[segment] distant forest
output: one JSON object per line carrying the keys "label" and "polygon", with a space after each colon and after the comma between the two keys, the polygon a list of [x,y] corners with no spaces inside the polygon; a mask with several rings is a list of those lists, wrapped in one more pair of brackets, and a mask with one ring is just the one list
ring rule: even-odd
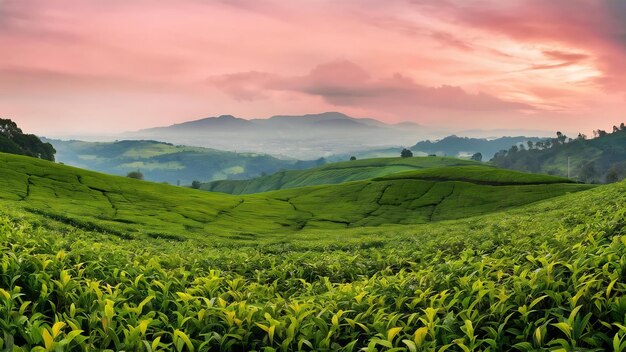
{"label": "distant forest", "polygon": [[569,177],[578,181],[588,183],[610,183],[622,180],[626,177],[626,125],[622,123],[618,126],[614,126],[611,132],[599,129],[593,131],[594,138],[590,139],[584,134],[580,133],[574,138],[569,137],[561,132],[556,132],[556,137],[540,141],[514,145],[510,149],[497,152],[491,160],[493,164],[499,167],[528,172],[539,173]]}

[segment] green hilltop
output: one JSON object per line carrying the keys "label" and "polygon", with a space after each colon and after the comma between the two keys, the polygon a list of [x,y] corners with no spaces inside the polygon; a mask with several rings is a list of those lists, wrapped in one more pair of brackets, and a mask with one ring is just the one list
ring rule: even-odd
{"label": "green hilltop", "polygon": [[[286,233],[298,230],[322,228],[332,229],[395,224],[416,224],[478,215],[535,202],[540,200],[590,188],[592,186],[571,183],[567,180],[548,176],[539,176],[497,169],[487,166],[451,166],[434,169],[440,179],[424,178],[424,172],[404,173],[395,178],[382,178],[327,185],[305,187],[248,195],[232,195],[208,192],[101,174],[20,156],[0,154],[0,198],[15,201],[26,209],[45,216],[86,228],[107,231],[129,237],[137,235],[183,239],[192,237],[209,240],[215,235],[246,234],[254,235],[272,232]],[[385,161],[376,159],[355,163],[368,169],[373,165],[380,165]],[[408,165],[435,163],[435,158],[412,163],[408,158],[402,162]],[[389,163],[400,169],[406,167],[392,159]],[[443,160],[450,165],[454,165],[451,159]],[[487,175],[496,175],[496,179],[490,179]],[[466,172],[474,176],[465,177]]]}
{"label": "green hilltop", "polygon": [[370,179],[400,172],[427,168],[448,166],[481,165],[477,162],[455,158],[443,157],[423,157],[403,158],[398,157],[394,158],[376,158],[333,163],[309,169],[281,171],[271,175],[245,180],[223,180],[206,183],[201,185],[200,189],[215,192],[234,194],[249,194],[284,189],[327,184],[336,184],[345,182]]}

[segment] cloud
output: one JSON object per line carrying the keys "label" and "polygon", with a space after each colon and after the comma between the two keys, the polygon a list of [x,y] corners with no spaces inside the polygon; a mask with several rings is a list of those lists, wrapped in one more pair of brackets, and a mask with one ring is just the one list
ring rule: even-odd
{"label": "cloud", "polygon": [[318,65],[305,76],[287,77],[274,74],[256,72],[238,73],[211,77],[208,82],[236,99],[263,99],[268,91],[285,91],[319,97],[328,103],[340,107],[354,107],[387,109],[406,112],[425,108],[442,110],[506,112],[536,110],[532,105],[506,101],[494,96],[482,93],[470,94],[460,87],[447,85],[436,87],[421,85],[410,78],[398,73],[388,77],[376,78],[353,62],[342,60]]}
{"label": "cloud", "polygon": [[267,97],[266,91],[267,87],[271,86],[273,81],[275,81],[276,75],[261,72],[251,71],[249,72],[244,72],[214,76],[207,79],[208,84],[218,87],[223,91],[237,100],[251,101]]}
{"label": "cloud", "polygon": [[438,31],[431,33],[431,37],[437,41],[442,45],[458,49],[464,51],[473,51],[474,49],[471,44],[458,38],[447,32]]}
{"label": "cloud", "polygon": [[571,53],[558,50],[543,50],[544,55],[549,59],[560,62],[535,64],[531,69],[551,69],[569,66],[585,60],[592,60],[603,74],[595,80],[607,88],[626,91],[626,23],[626,0],[555,0],[551,1],[535,0],[512,0],[496,5],[488,1],[469,2],[465,1],[448,1],[438,4],[431,0],[414,0],[410,2],[418,8],[429,11],[433,16],[461,27],[477,29],[492,36],[499,34],[520,42],[535,46],[556,46],[564,48],[571,48]]}

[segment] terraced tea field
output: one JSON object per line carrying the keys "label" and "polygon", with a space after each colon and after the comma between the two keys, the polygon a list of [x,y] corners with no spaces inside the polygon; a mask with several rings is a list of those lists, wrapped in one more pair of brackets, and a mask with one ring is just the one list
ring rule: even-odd
{"label": "terraced tea field", "polygon": [[330,184],[337,184],[346,182],[370,179],[400,172],[438,167],[480,165],[485,165],[473,161],[444,157],[425,157],[399,158],[382,158],[358,160],[328,164],[320,167],[303,170],[292,170],[282,171],[271,175],[245,180],[224,180],[205,183],[200,188],[204,190],[233,194],[247,194],[264,192],[283,189]]}
{"label": "terraced tea field", "polygon": [[[230,235],[243,233],[254,236],[271,232],[287,233],[304,229],[360,227],[388,224],[412,224],[477,215],[530,203],[544,199],[590,188],[588,185],[574,184],[565,179],[499,170],[484,166],[454,166],[431,169],[442,174],[443,180],[425,179],[423,171],[401,175],[397,178],[367,180],[339,184],[284,190],[259,194],[240,196],[212,193],[105,175],[17,156],[2,155],[0,159],[0,199],[16,200],[27,209],[45,216],[89,229],[99,229],[129,237],[139,233],[153,237],[162,237],[183,239],[192,237],[211,241],[214,235]],[[493,174],[510,181],[504,184],[486,184],[478,178]],[[475,175],[474,179],[461,180],[459,174],[466,173]]]}
{"label": "terraced tea field", "polygon": [[217,194],[108,176],[31,159],[0,154],[0,188],[0,349],[21,350],[205,351],[210,350],[457,351],[626,350],[626,183],[597,187],[566,183],[561,179],[477,168],[447,167],[343,184],[294,189],[244,196]]}

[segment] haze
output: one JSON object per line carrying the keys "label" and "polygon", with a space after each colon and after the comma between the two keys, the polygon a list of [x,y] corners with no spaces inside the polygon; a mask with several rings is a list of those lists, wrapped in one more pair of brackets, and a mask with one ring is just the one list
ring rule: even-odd
{"label": "haze", "polygon": [[18,122],[24,129],[46,135],[126,131],[227,114],[245,118],[260,118],[278,115],[339,111],[358,117],[371,117],[390,123],[409,121],[434,128],[463,129],[517,129],[581,131],[608,127],[623,120],[626,103],[626,4],[623,0],[485,1],[436,0],[342,1],[267,1],[63,0],[0,0],[0,114]]}

